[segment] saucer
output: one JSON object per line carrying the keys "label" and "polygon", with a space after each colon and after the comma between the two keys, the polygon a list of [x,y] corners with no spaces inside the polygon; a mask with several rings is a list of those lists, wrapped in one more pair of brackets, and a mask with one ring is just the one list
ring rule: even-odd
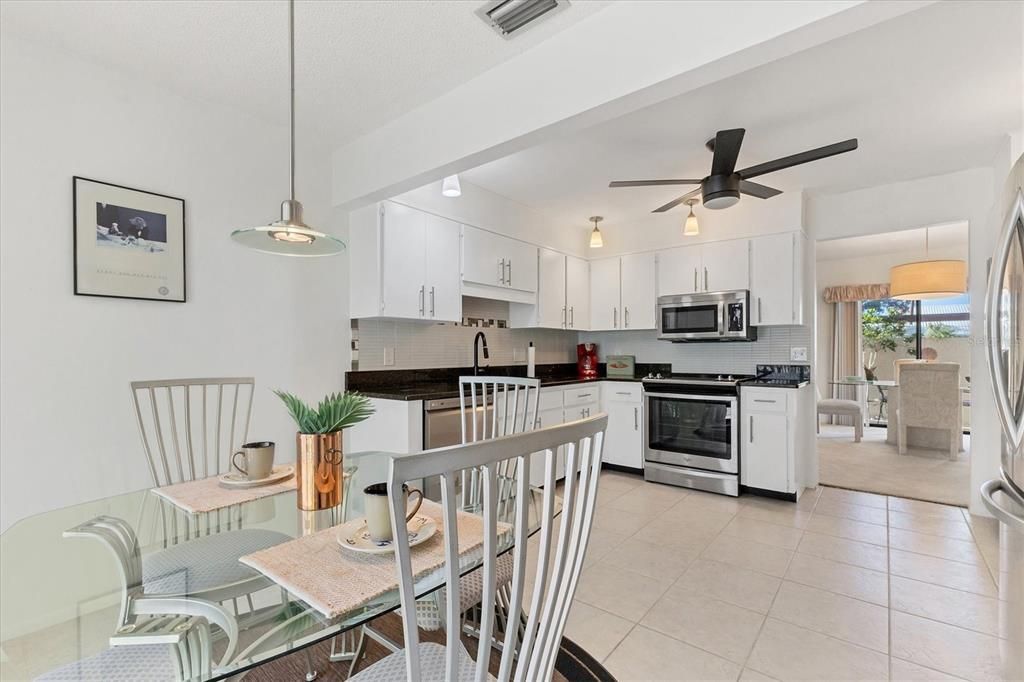
{"label": "saucer", "polygon": [[280,465],[273,467],[271,473],[267,477],[259,479],[249,479],[239,472],[235,471],[220,475],[218,479],[220,485],[225,488],[244,489],[264,486],[280,482],[293,476],[295,468],[294,465]]}
{"label": "saucer", "polygon": [[[394,551],[394,543],[390,540],[378,542],[371,539],[365,519],[359,519],[339,527],[337,537],[338,544],[347,550],[360,553],[377,554],[390,553]],[[414,547],[424,542],[433,536],[437,530],[437,524],[434,519],[423,515],[416,515],[407,523],[410,547]]]}

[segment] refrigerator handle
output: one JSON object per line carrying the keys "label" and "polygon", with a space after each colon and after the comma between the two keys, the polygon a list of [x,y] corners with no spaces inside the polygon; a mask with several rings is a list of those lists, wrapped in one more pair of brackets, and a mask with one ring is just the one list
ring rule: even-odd
{"label": "refrigerator handle", "polygon": [[1018,532],[1024,532],[1024,517],[1017,516],[1000,505],[993,496],[996,492],[1001,491],[1006,495],[1024,504],[1009,488],[1005,486],[1002,480],[997,478],[983,483],[980,490],[983,502],[988,510],[1001,522]]}

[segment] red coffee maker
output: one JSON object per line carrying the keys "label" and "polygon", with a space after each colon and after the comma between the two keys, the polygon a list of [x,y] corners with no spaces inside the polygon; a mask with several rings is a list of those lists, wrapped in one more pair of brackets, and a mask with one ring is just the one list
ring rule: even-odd
{"label": "red coffee maker", "polygon": [[597,344],[577,344],[577,371],[579,380],[593,380],[598,378],[598,355]]}

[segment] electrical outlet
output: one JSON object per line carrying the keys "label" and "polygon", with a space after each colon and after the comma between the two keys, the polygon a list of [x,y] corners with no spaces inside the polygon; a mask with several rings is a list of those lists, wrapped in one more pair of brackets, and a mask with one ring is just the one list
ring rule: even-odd
{"label": "electrical outlet", "polygon": [[394,366],[395,362],[395,349],[392,347],[384,347],[384,366]]}
{"label": "electrical outlet", "polygon": [[802,361],[806,362],[808,359],[807,347],[791,347],[790,357],[791,355],[791,361]]}

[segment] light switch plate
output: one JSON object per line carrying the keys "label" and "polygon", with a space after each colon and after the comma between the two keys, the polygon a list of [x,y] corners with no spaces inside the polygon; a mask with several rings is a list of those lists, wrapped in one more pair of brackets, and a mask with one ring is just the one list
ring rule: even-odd
{"label": "light switch plate", "polygon": [[807,347],[791,347],[790,357],[791,355],[791,361],[808,361]]}
{"label": "light switch plate", "polygon": [[519,348],[513,348],[513,362],[515,363],[526,362],[526,358],[523,349]]}
{"label": "light switch plate", "polygon": [[393,366],[395,363],[395,349],[392,347],[384,347],[384,366]]}

